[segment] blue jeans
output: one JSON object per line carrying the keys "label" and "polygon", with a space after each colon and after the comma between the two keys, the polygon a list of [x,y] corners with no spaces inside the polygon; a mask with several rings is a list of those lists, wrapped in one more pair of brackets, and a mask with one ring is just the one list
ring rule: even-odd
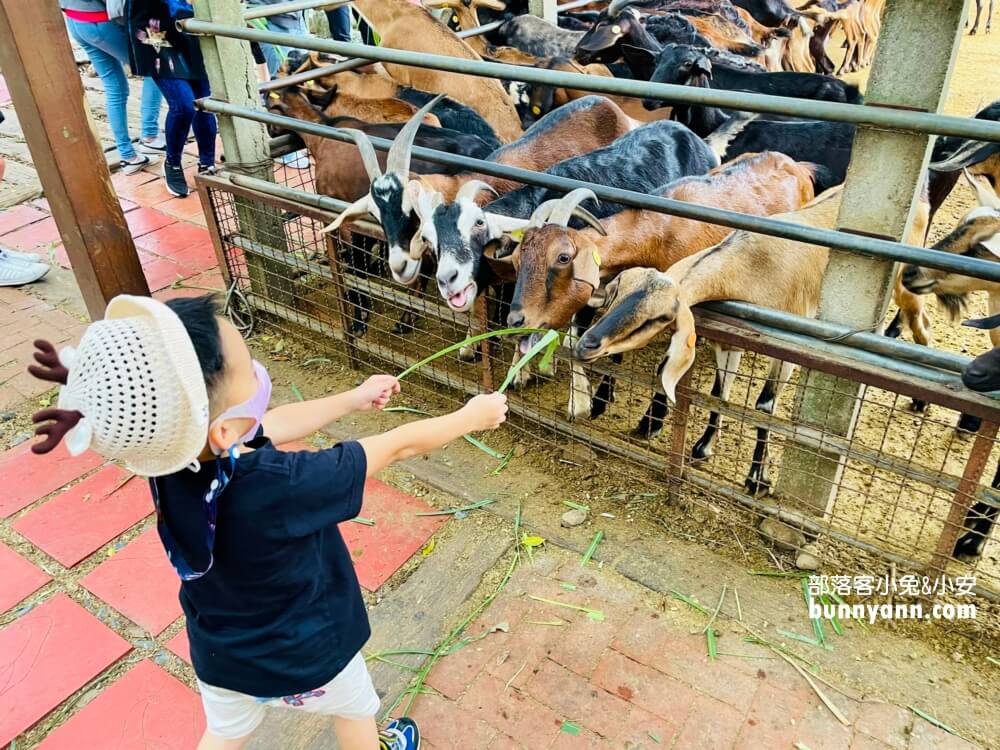
{"label": "blue jeans", "polygon": [[329,26],[331,37],[333,41],[351,42],[351,13],[349,5],[343,5],[331,10],[325,11]]}
{"label": "blue jeans", "polygon": [[[104,84],[109,124],[116,141],[117,148],[122,159],[131,161],[136,155],[128,130],[127,103],[129,92],[129,84],[123,65],[128,63],[128,39],[125,27],[110,21],[93,23],[81,22],[67,18],[66,22],[70,33],[87,53],[96,71]],[[162,98],[159,90],[150,79],[144,78],[141,105],[142,137],[149,139],[155,138],[159,132],[159,114]]]}
{"label": "blue jeans", "polygon": [[210,88],[207,81],[178,79],[156,78],[155,81],[167,102],[168,108],[165,131],[167,164],[180,165],[182,152],[187,139],[189,130],[193,129],[199,151],[199,165],[212,166],[215,162],[216,119],[213,114],[195,109],[194,99],[210,96]]}

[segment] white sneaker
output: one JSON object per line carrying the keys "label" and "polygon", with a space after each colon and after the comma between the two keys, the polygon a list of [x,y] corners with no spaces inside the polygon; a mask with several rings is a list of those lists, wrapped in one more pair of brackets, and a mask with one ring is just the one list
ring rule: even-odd
{"label": "white sneaker", "polygon": [[301,150],[278,157],[278,161],[284,165],[296,169],[308,169],[310,166],[310,160],[307,150]]}
{"label": "white sneaker", "polygon": [[0,247],[0,259],[7,258],[28,263],[38,263],[42,261],[42,259],[40,255],[36,253],[28,253],[12,250],[8,248]]}
{"label": "white sneaker", "polygon": [[136,156],[136,160],[131,161],[120,160],[120,169],[123,174],[130,175],[139,172],[148,166],[152,166],[158,163],[159,159],[145,155]]}
{"label": "white sneaker", "polygon": [[49,272],[50,268],[47,264],[21,261],[9,258],[4,254],[0,259],[0,286],[19,286],[38,281]]}
{"label": "white sneaker", "polygon": [[151,141],[147,141],[141,138],[137,142],[135,146],[137,152],[150,155],[160,155],[165,154],[166,144],[164,136],[160,135]]}

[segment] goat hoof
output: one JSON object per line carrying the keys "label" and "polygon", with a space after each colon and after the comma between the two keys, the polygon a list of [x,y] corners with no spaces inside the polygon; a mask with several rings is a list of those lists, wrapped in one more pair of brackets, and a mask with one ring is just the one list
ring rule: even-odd
{"label": "goat hoof", "polygon": [[691,456],[693,461],[701,461],[706,460],[713,455],[713,450],[707,441],[699,440],[693,448]]}
{"label": "goat hoof", "polygon": [[924,413],[927,407],[927,403],[923,401],[914,399],[910,404],[910,410],[916,413]]}
{"label": "goat hoof", "polygon": [[766,474],[754,469],[752,469],[750,474],[745,481],[745,486],[749,494],[754,497],[761,495],[770,495],[772,491],[772,486],[770,481]]}
{"label": "goat hoof", "polygon": [[591,400],[588,398],[571,398],[570,402],[567,407],[567,419],[571,422],[578,421],[587,418],[591,415]]}
{"label": "goat hoof", "polygon": [[353,336],[358,337],[363,337],[367,332],[368,328],[366,323],[362,321],[355,320],[351,327],[351,332]]}
{"label": "goat hoof", "polygon": [[645,439],[650,439],[659,434],[662,429],[663,424],[662,420],[653,420],[644,416],[640,421],[638,425],[633,429],[632,434],[637,437]]}
{"label": "goat hoof", "polygon": [[459,349],[458,355],[458,359],[463,362],[475,362],[478,358],[478,350],[473,347],[463,347]]}
{"label": "goat hoof", "polygon": [[977,432],[981,425],[982,421],[980,418],[965,414],[962,414],[957,425],[957,430],[961,433],[967,433],[972,434]]}
{"label": "goat hoof", "polygon": [[416,328],[413,320],[406,320],[400,319],[393,325],[392,333],[398,335],[406,335],[414,332]]}
{"label": "goat hoof", "polygon": [[595,419],[604,414],[607,410],[609,404],[613,399],[609,400],[611,401],[600,398],[594,398],[591,404],[590,411],[590,418]]}
{"label": "goat hoof", "polygon": [[981,556],[985,545],[985,539],[982,535],[975,532],[967,532],[957,540],[953,554],[957,558],[977,558]]}

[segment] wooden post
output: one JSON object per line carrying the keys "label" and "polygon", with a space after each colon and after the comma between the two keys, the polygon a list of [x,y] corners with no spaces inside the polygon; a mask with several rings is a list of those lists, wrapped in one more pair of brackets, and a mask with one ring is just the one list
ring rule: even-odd
{"label": "wooden post", "polygon": [[[213,97],[238,106],[259,108],[261,104],[249,42],[223,37],[203,36],[200,42]],[[274,178],[267,131],[264,124],[241,118],[218,115],[219,128],[228,170],[273,182]],[[247,238],[287,252],[287,243],[281,210],[267,204],[236,197],[236,207],[240,233]],[[285,306],[295,308],[294,284],[287,276],[287,268],[269,259],[247,256],[247,269],[254,292]],[[193,0],[196,17],[201,20],[243,27],[243,3],[238,0]]]}
{"label": "wooden post", "polygon": [[0,0],[0,62],[33,160],[91,318],[100,320],[110,299],[119,294],[149,295],[149,288],[107,168],[106,160],[91,121],[63,17],[57,3]]}
{"label": "wooden post", "polygon": [[557,5],[556,0],[529,0],[529,14],[541,17],[555,26],[557,22]]}
{"label": "wooden post", "polygon": [[[941,112],[961,38],[966,0],[888,0],[866,95],[866,105]],[[928,135],[858,127],[837,224],[839,229],[900,241],[911,224],[931,143]],[[859,329],[881,330],[896,267],[891,261],[832,250],[822,289],[818,317]],[[799,377],[795,421],[838,436],[851,436],[861,401],[859,386],[855,382],[817,371],[803,371]],[[790,442],[785,449],[777,491],[812,506],[819,515],[826,514],[835,497],[845,461],[835,450],[818,450]]]}

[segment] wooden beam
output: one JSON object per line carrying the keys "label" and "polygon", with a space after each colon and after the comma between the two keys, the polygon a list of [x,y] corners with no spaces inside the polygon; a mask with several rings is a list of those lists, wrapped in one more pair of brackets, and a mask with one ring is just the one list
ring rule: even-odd
{"label": "wooden beam", "polygon": [[90,117],[63,17],[56,3],[0,0],[0,63],[36,169],[90,315],[94,319],[102,318],[108,300],[119,294],[149,295],[149,289]]}

